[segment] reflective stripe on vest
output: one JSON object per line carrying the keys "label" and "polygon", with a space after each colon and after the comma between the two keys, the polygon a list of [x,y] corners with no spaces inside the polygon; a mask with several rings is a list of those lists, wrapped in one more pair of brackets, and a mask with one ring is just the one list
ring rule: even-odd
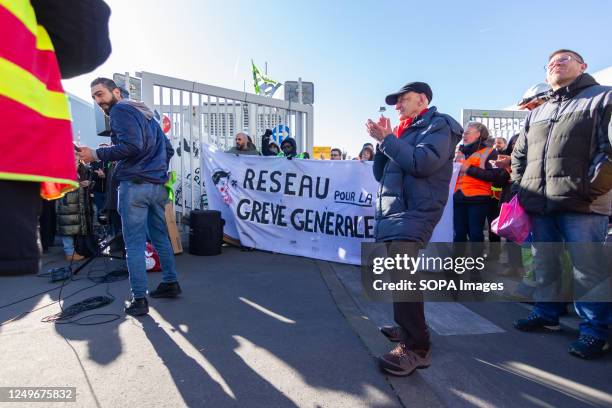
{"label": "reflective stripe on vest", "polygon": [[0,179],[22,181],[41,182],[41,195],[47,199],[54,199],[77,187],[75,158],[72,143],[72,132],[68,99],[62,87],[59,67],[51,40],[45,28],[37,23],[35,12],[29,0],[0,0],[0,52],[0,109],[6,122],[0,142],[0,149],[3,153],[0,159]]}
{"label": "reflective stripe on vest", "polygon": [[501,194],[503,189],[501,188],[496,187],[492,186],[491,189],[492,193],[492,197],[499,201],[501,198]]}
{"label": "reflective stripe on vest", "polygon": [[[466,174],[459,174],[455,188],[455,192],[461,190],[466,197],[475,196],[491,196],[492,194],[491,188],[493,183],[477,179]],[[486,160],[493,150],[491,147],[486,147],[475,152],[468,158],[466,160],[470,165],[484,169],[486,164]]]}

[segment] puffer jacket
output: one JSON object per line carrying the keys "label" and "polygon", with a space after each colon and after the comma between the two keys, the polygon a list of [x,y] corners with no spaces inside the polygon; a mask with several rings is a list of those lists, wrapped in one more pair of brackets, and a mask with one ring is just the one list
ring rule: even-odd
{"label": "puffer jacket", "polygon": [[[610,118],[612,110],[612,87],[600,86],[589,74],[582,74],[573,83],[554,92],[550,100],[529,113],[526,119],[524,128],[518,138],[512,156],[512,171],[513,191],[518,192],[520,202],[527,212],[534,214],[548,214],[558,212],[594,213],[606,215],[610,215],[612,195],[612,175],[610,171],[612,152],[612,135]],[[594,170],[603,163],[605,170],[602,177],[593,178]]]}
{"label": "puffer jacket", "polygon": [[375,236],[377,242],[400,240],[427,243],[431,237],[434,228],[441,217],[448,198],[450,181],[452,176],[454,149],[461,137],[462,128],[452,117],[437,112],[436,107],[431,107],[422,117],[418,117],[411,126],[405,129],[399,138],[389,134],[377,147],[373,167],[374,177],[380,184],[377,196]]}
{"label": "puffer jacket", "polygon": [[[92,211],[90,200],[90,187],[80,187],[76,190],[68,193],[62,198],[57,201],[56,215],[57,217],[57,235],[86,235],[91,233]],[[91,173],[87,166],[80,164],[77,167],[78,181],[90,179]]]}
{"label": "puffer jacket", "polygon": [[[509,177],[508,181],[503,185],[501,194],[500,203],[505,203],[510,202],[513,196],[512,189],[512,184],[511,177]],[[518,133],[512,136],[509,140],[506,148],[502,154],[507,156],[511,156],[515,146],[517,139],[519,135]]]}
{"label": "puffer jacket", "polygon": [[74,191],[68,193],[58,201],[56,210],[57,216],[57,231],[58,235],[74,236],[75,235],[87,235],[89,232],[87,219],[91,215],[88,203],[88,195],[87,188],[81,187]]}

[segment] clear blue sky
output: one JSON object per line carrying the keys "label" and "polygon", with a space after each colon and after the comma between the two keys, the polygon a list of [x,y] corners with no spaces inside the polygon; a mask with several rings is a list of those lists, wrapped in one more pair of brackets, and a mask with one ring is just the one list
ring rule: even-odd
{"label": "clear blue sky", "polygon": [[[412,1],[249,1],[217,0],[213,1],[107,0],[113,12],[110,25],[113,53],[107,62],[94,72],[65,82],[66,90],[89,100],[89,81],[97,75],[111,76],[113,72],[148,71],[229,88],[242,90],[244,80],[252,93],[251,58],[262,68],[267,60],[269,76],[279,81],[303,79],[315,83],[315,145],[341,146],[354,157],[363,143],[370,140],[363,129],[365,121],[376,116],[386,94],[395,91],[408,81],[427,81],[433,89],[433,105],[460,120],[461,108],[501,108],[516,102],[527,88],[545,77],[543,67],[550,52],[559,48],[574,49],[582,54],[589,65],[588,71],[594,72],[612,65],[612,1],[461,1],[416,2]],[[392,111],[393,122],[398,119]]]}

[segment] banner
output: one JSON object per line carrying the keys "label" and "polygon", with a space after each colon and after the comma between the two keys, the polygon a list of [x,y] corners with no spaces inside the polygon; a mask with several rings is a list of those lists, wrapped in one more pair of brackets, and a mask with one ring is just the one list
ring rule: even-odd
{"label": "banner", "polygon": [[[209,209],[221,211],[225,224],[224,233],[231,238],[239,240],[244,246],[287,254],[357,265],[361,263],[361,242],[374,242],[374,217],[377,183],[372,174],[372,162],[352,161],[289,160],[285,158],[229,154],[219,150],[215,146],[202,144],[202,166]],[[440,239],[452,242],[452,209],[451,205],[450,224],[433,233]]]}

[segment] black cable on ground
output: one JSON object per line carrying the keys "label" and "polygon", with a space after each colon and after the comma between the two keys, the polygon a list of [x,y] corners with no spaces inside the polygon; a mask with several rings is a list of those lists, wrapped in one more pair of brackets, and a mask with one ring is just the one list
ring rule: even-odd
{"label": "black cable on ground", "polygon": [[[116,299],[110,292],[110,283],[127,279],[128,274],[127,271],[111,271],[102,276],[90,276],[93,271],[90,267],[86,278],[95,283],[91,287],[106,283],[106,293],[110,296],[101,296],[91,297],[65,308],[63,306],[61,297],[63,286],[60,288],[60,292],[58,296],[58,302],[61,312],[43,318],[41,322],[61,324],[73,324],[85,326],[104,324],[120,319],[121,315],[113,313],[94,313],[74,319],[74,317],[84,312],[104,307],[112,303]],[[103,320],[91,322],[81,322],[82,320],[91,318],[94,317],[103,317]],[[108,270],[108,260],[104,261],[104,271]]]}
{"label": "black cable on ground", "polygon": [[[127,279],[128,274],[127,270],[119,270],[108,272],[101,276],[91,276],[94,271],[108,271],[108,260],[104,259],[104,267],[95,269],[90,267],[86,279],[90,280],[93,284],[78,290],[63,298],[62,294],[64,287],[71,282],[78,281],[83,279],[75,279],[72,274],[58,286],[12,302],[5,305],[0,306],[0,309],[8,307],[36,297],[60,289],[58,299],[35,309],[24,312],[10,319],[0,323],[1,327],[17,320],[28,314],[59,303],[61,312],[41,319],[44,322],[53,322],[57,324],[66,324],[70,323],[80,325],[93,325],[109,323],[122,317],[117,314],[101,314],[103,313],[92,314],[75,319],[75,316],[86,311],[103,307],[113,302],[115,298],[109,291],[111,283]],[[110,296],[102,296],[92,297],[72,305],[64,309],[62,302],[69,298],[74,296],[79,293],[105,283],[107,284],[106,293]],[[103,316],[106,318],[101,321],[89,322],[80,322],[84,319],[93,317],[94,316]],[[72,263],[72,259],[69,266],[70,269]]]}

